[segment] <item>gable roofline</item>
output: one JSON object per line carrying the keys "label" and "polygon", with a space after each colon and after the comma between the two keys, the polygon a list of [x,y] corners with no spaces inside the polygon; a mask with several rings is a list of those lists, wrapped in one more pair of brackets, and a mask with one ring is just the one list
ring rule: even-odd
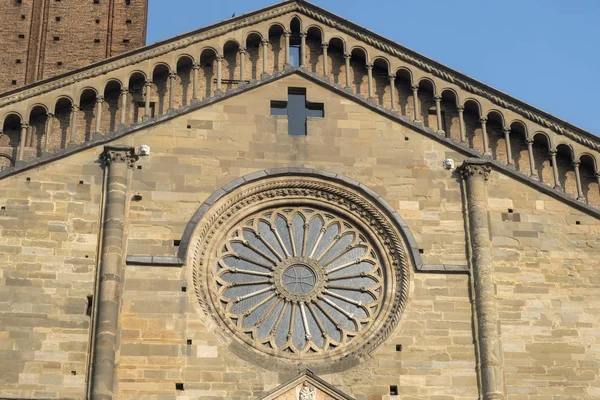
{"label": "gable roofline", "polygon": [[366,99],[362,96],[347,91],[340,85],[331,83],[329,79],[296,67],[290,67],[282,72],[276,72],[260,80],[252,81],[248,84],[242,86],[205,99],[198,103],[192,104],[131,126],[122,127],[115,131],[104,135],[96,133],[89,142],[78,144],[71,144],[65,149],[59,149],[52,153],[43,153],[41,157],[36,157],[23,161],[17,161],[16,165],[0,171],[0,180],[49,163],[97,146],[109,143],[128,135],[143,130],[222,101],[270,83],[293,74],[297,74],[336,93],[396,122],[407,126],[437,142],[441,143],[462,154],[474,159],[484,159],[489,166],[495,170],[517,180],[600,220],[600,209],[579,201],[574,198],[516,170],[514,167],[505,165],[500,161],[483,158],[479,152],[449,138],[439,135],[432,129],[415,122],[411,119],[396,112],[391,111]]}
{"label": "gable roofline", "polygon": [[331,27],[342,31],[385,52],[449,82],[459,85],[465,90],[481,96],[502,107],[513,111],[532,121],[552,130],[596,151],[600,151],[600,137],[479,81],[446,66],[378,34],[305,0],[288,0],[167,39],[90,65],[76,70],[37,82],[18,89],[0,94],[0,107],[31,97],[49,90],[68,85],[80,80],[104,74],[129,64],[155,57],[228,32],[246,26],[292,12],[299,12]]}
{"label": "gable roofline", "polygon": [[307,382],[314,387],[319,390],[326,393],[329,396],[336,400],[355,400],[351,397],[316,375],[309,369],[307,369],[295,377],[285,382],[261,397],[258,397],[257,400],[274,400],[279,396],[305,382]]}

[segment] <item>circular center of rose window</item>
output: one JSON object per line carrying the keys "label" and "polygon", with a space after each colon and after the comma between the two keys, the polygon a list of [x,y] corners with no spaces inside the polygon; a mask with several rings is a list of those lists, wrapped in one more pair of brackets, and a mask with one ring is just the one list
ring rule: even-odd
{"label": "circular center of rose window", "polygon": [[289,267],[283,272],[282,280],[283,284],[291,293],[298,294],[307,294],[313,289],[316,283],[316,275],[309,267],[301,264],[297,264]]}

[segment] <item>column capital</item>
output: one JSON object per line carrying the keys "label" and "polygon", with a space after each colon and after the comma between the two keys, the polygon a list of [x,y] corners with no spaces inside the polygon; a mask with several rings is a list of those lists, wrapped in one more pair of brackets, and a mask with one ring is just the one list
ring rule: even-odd
{"label": "column capital", "polygon": [[46,114],[47,118],[54,118],[55,116],[56,115],[52,112],[47,112]]}
{"label": "column capital", "polygon": [[530,138],[528,138],[525,140],[526,144],[531,145],[534,143],[534,140]]}
{"label": "column capital", "polygon": [[27,129],[29,127],[29,123],[25,122],[22,122],[21,125],[22,130],[23,128]]}
{"label": "column capital", "polygon": [[581,164],[582,163],[578,160],[574,160],[572,164],[574,168],[579,168],[579,167]]}
{"label": "column capital", "polygon": [[465,160],[459,168],[459,172],[464,180],[467,180],[474,177],[478,178],[482,178],[487,181],[491,172],[491,168],[489,165],[482,163],[478,160]]}
{"label": "column capital", "polygon": [[434,96],[434,100],[437,102],[441,102],[442,98],[441,96]]}
{"label": "column capital", "polygon": [[115,164],[127,164],[127,168],[133,168],[134,164],[139,158],[139,156],[135,154],[135,148],[128,146],[105,146],[103,152],[100,157],[101,161],[106,165]]}
{"label": "column capital", "polygon": [[480,123],[485,123],[489,120],[485,117],[480,117],[479,120]]}
{"label": "column capital", "polygon": [[147,87],[153,85],[153,81],[148,79],[148,80],[145,81],[144,85]]}
{"label": "column capital", "polygon": [[595,176],[596,178],[600,178],[600,170],[599,170],[595,172]]}
{"label": "column capital", "polygon": [[197,70],[201,69],[201,67],[199,63],[193,63],[192,68],[193,70]]}
{"label": "column capital", "polygon": [[263,39],[262,38],[261,43],[264,46],[268,46],[270,42],[269,41],[268,39]]}
{"label": "column capital", "polygon": [[350,60],[351,58],[351,54],[346,53],[345,55],[344,53],[344,57],[346,60]]}
{"label": "column capital", "polygon": [[394,75],[388,75],[388,79],[392,82],[394,82],[396,80],[396,76]]}
{"label": "column capital", "polygon": [[506,135],[510,134],[511,130],[510,127],[504,127],[502,130],[505,135]]}
{"label": "column capital", "polygon": [[417,84],[412,84],[411,87],[413,91],[418,91],[419,89],[419,85]]}
{"label": "column capital", "polygon": [[172,79],[176,79],[177,77],[177,73],[175,72],[170,72],[169,74],[169,78]]}
{"label": "column capital", "polygon": [[465,108],[464,106],[458,106],[457,109],[458,112],[460,113],[464,112]]}
{"label": "column capital", "polygon": [[98,96],[97,95],[96,102],[96,103],[100,103],[104,102],[104,96],[100,96],[102,95]]}
{"label": "column capital", "polygon": [[239,54],[243,54],[242,55],[247,53],[247,50],[244,48],[240,48],[238,51]]}
{"label": "column capital", "polygon": [[554,156],[558,155],[557,154],[557,150],[553,149],[549,150],[549,155]]}
{"label": "column capital", "polygon": [[286,30],[285,32],[284,30],[283,36],[286,37],[290,37],[291,35],[291,31]]}
{"label": "column capital", "polygon": [[366,69],[369,70],[373,70],[373,66],[374,68],[373,64],[366,64]]}
{"label": "column capital", "polygon": [[321,46],[321,48],[326,49],[330,46],[329,45],[328,43],[322,43]]}
{"label": "column capital", "polygon": [[302,38],[306,38],[307,37],[307,33],[305,32],[300,32],[299,36]]}
{"label": "column capital", "polygon": [[128,94],[129,92],[129,88],[127,87],[122,87],[120,92],[123,96],[123,94]]}
{"label": "column capital", "polygon": [[76,112],[80,110],[80,109],[79,105],[73,104],[71,107],[71,111],[74,112]]}
{"label": "column capital", "polygon": [[217,55],[216,57],[216,61],[220,63],[224,60],[224,57],[221,55]]}

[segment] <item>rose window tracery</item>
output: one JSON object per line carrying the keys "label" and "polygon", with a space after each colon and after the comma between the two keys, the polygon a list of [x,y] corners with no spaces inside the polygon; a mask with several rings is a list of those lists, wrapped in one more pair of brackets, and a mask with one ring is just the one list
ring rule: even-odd
{"label": "rose window tracery", "polygon": [[299,361],[314,368],[325,365],[331,368],[332,362],[359,358],[380,346],[397,324],[408,293],[408,262],[402,241],[392,220],[375,205],[353,190],[316,179],[285,177],[251,183],[229,193],[210,207],[196,228],[197,241],[192,258],[195,289],[203,311],[231,333],[241,352],[251,351],[253,360],[261,359],[263,365],[271,366],[271,360],[263,357],[276,356],[280,367],[291,361],[290,367]]}

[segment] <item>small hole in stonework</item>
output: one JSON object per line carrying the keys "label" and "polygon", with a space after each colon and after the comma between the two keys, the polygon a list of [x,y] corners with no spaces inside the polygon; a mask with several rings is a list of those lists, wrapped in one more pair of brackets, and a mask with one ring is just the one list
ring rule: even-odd
{"label": "small hole in stonework", "polygon": [[176,386],[176,390],[183,391],[184,389],[184,384],[182,383],[176,383],[175,386]]}
{"label": "small hole in stonework", "polygon": [[100,43],[100,39],[94,39],[94,43]]}
{"label": "small hole in stonework", "polygon": [[77,372],[75,371],[71,371],[71,374],[75,376],[76,374],[77,376]]}
{"label": "small hole in stonework", "polygon": [[0,209],[0,210],[4,210],[7,208],[5,206],[1,206]]}
{"label": "small hole in stonework", "polygon": [[86,260],[88,258],[90,257],[87,255],[85,255]]}
{"label": "small hole in stonework", "polygon": [[191,129],[193,127],[191,125],[187,125],[187,129]]}
{"label": "small hole in stonework", "polygon": [[419,249],[419,253],[422,254],[424,253],[424,250],[423,249]]}
{"label": "small hole in stonework", "polygon": [[63,64],[63,62],[62,61],[58,61],[57,64],[57,66],[62,66]]}
{"label": "small hole in stonework", "polygon": [[29,178],[28,176],[26,179],[27,182],[30,182],[31,180],[30,176]]}
{"label": "small hole in stonework", "polygon": [[576,221],[576,225],[581,225],[581,222],[580,221]]}
{"label": "small hole in stonework", "polygon": [[24,20],[26,19],[26,16],[25,15],[21,15],[21,19]]}
{"label": "small hole in stonework", "polygon": [[81,180],[79,182],[80,185],[84,184],[84,182],[85,181]]}
{"label": "small hole in stonework", "polygon": [[99,24],[100,22],[99,18],[98,20],[97,18],[95,21],[96,24]]}
{"label": "small hole in stonework", "polygon": [[142,168],[141,164],[140,166],[139,164],[137,167],[138,170],[141,170]]}
{"label": "small hole in stonework", "polygon": [[407,141],[410,139],[407,137],[405,137],[404,140]]}
{"label": "small hole in stonework", "polygon": [[93,301],[93,297],[92,295],[88,295],[87,298],[86,310],[86,314],[87,316],[91,316],[92,312]]}
{"label": "small hole in stonework", "polygon": [[394,385],[390,386],[390,395],[398,395],[398,386]]}
{"label": "small hole in stonework", "polygon": [[180,242],[182,241],[179,240],[174,240],[173,243],[174,246],[180,246]]}
{"label": "small hole in stonework", "polygon": [[183,292],[187,292],[187,287],[182,287],[181,290]]}
{"label": "small hole in stonework", "polygon": [[512,214],[514,211],[514,210],[509,208],[508,211],[508,213]]}
{"label": "small hole in stonework", "polygon": [[17,83],[17,81],[16,80],[12,80],[11,83],[12,85],[16,85]]}
{"label": "small hole in stonework", "polygon": [[192,345],[192,340],[190,339],[187,340],[187,345]]}
{"label": "small hole in stonework", "polygon": [[396,346],[396,350],[397,352],[401,352],[402,350],[402,346],[401,344],[397,344]]}

